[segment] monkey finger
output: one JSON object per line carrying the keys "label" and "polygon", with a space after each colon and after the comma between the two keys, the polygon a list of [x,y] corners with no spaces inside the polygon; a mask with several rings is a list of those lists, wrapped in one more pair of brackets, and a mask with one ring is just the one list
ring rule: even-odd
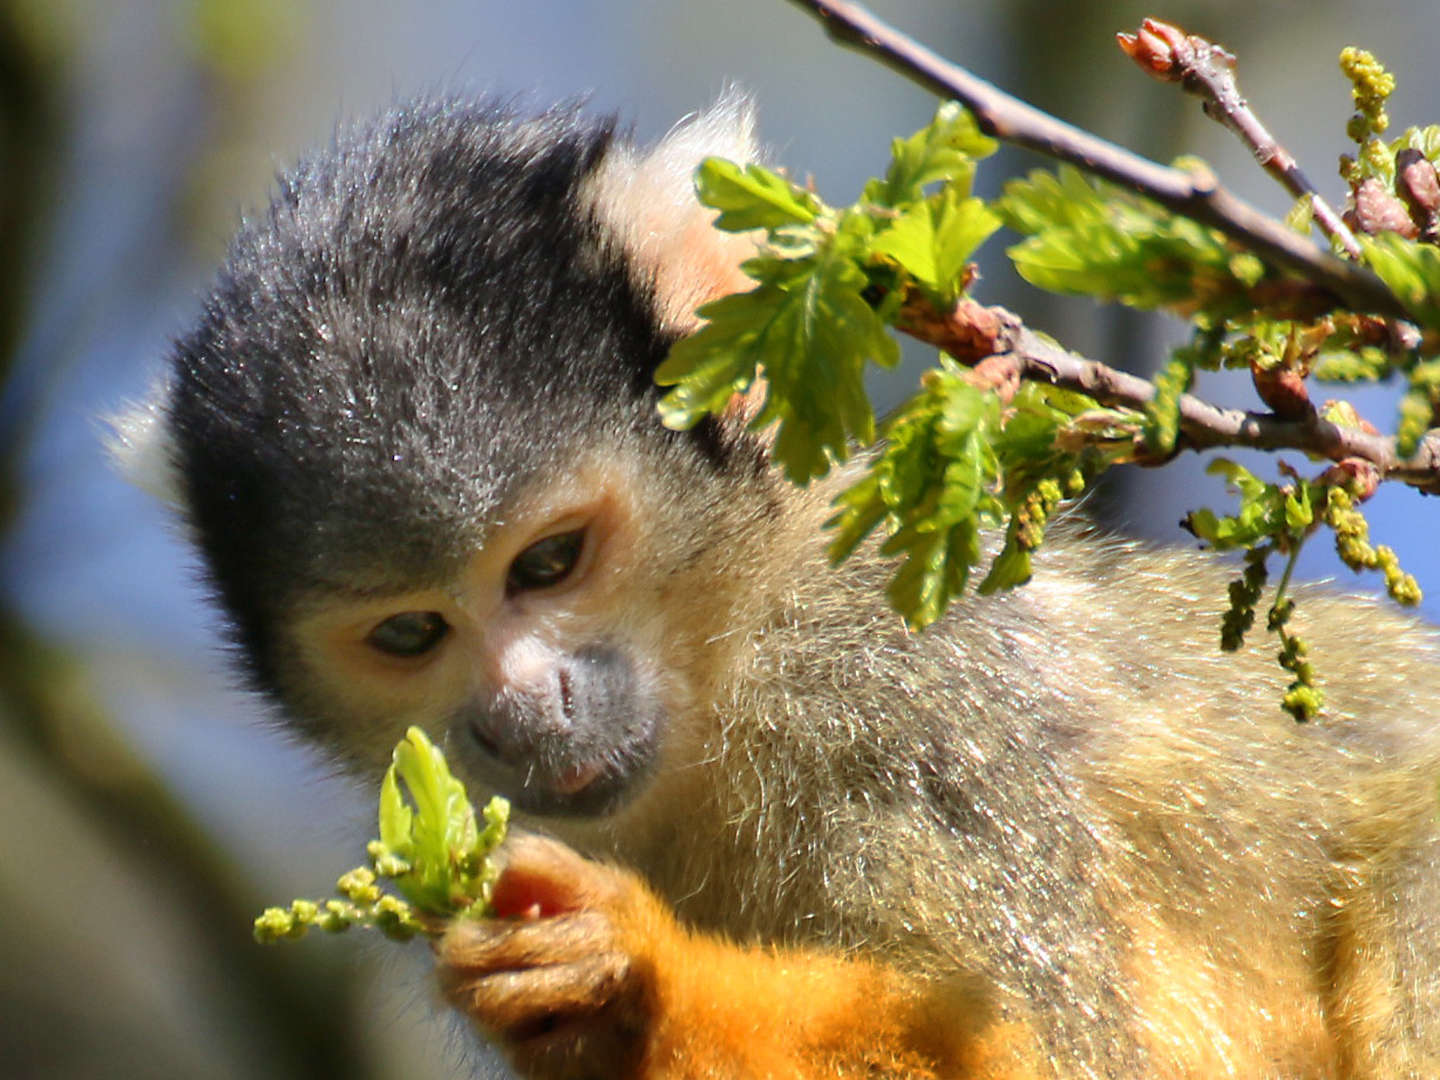
{"label": "monkey finger", "polygon": [[504,869],[495,886],[491,903],[496,916],[543,917],[614,904],[623,894],[626,879],[622,872],[585,858],[561,843],[541,836],[525,835],[506,844]]}
{"label": "monkey finger", "polygon": [[473,978],[500,971],[518,971],[574,963],[596,955],[615,951],[616,936],[609,919],[600,912],[579,912],[570,915],[521,921],[495,919],[455,921],[437,945],[437,959],[444,977],[451,973]]}
{"label": "monkey finger", "polygon": [[627,956],[614,952],[593,954],[571,962],[516,970],[495,969],[481,974],[454,969],[442,973],[442,990],[448,1001],[471,1017],[478,1025],[503,1039],[519,1042],[566,1029],[605,1010],[616,999],[626,984],[631,969]]}

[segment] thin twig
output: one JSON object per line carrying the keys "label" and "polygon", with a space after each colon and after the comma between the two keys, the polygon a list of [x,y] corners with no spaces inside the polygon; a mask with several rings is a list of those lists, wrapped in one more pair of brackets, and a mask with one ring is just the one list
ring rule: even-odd
{"label": "thin twig", "polygon": [[1354,311],[1407,319],[1407,312],[1383,283],[1367,269],[1329,254],[1227,191],[1209,172],[1161,166],[1055,118],[1002,91],[914,41],[848,0],[791,0],[818,18],[835,40],[870,55],[930,91],[961,102],[973,112],[981,129],[994,137],[1068,163],[1140,193],[1175,212],[1215,228],[1264,259],[1292,271],[1326,290]]}
{"label": "thin twig", "polygon": [[[973,367],[983,364],[984,380],[997,387],[1013,386],[1022,380],[1039,381],[1083,393],[1106,405],[1142,409],[1157,396],[1153,383],[1074,353],[1026,327],[1018,316],[999,306],[986,306],[965,298],[949,313],[927,308],[922,297],[909,297],[897,328],[947,352],[958,361]],[[1275,416],[1218,407],[1188,393],[1179,402],[1180,449],[1202,450],[1219,447],[1241,447],[1264,450],[1293,450],[1338,462],[1367,461],[1384,478],[1398,480],[1425,492],[1440,494],[1440,431],[1426,437],[1412,456],[1401,457],[1395,439],[1356,427],[1338,425],[1312,413],[1300,419],[1281,419]],[[1162,462],[1139,459],[1138,464],[1158,464]]]}
{"label": "thin twig", "polygon": [[1161,81],[1179,83],[1184,90],[1202,99],[1204,113],[1230,130],[1250,149],[1257,162],[1295,198],[1310,197],[1315,222],[1328,237],[1340,243],[1350,257],[1359,260],[1362,250],[1353,233],[1300,168],[1297,161],[1263,124],[1239,89],[1235,56],[1219,45],[1160,20],[1146,18],[1137,34],[1116,34],[1120,47],[1146,72]]}

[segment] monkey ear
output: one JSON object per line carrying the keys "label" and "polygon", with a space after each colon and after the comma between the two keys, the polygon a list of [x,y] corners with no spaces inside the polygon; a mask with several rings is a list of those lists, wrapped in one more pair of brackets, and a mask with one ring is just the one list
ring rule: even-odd
{"label": "monkey ear", "polygon": [[177,508],[182,505],[181,487],[174,459],[173,442],[166,420],[169,393],[168,386],[162,382],[154,388],[145,401],[128,405],[105,421],[107,430],[102,436],[105,447],[117,471],[132,484],[168,505]]}
{"label": "monkey ear", "polygon": [[739,263],[755,253],[755,243],[748,235],[719,232],[710,226],[716,214],[696,202],[693,174],[703,159],[714,155],[744,164],[758,159],[754,135],[755,111],[752,99],[731,87],[709,108],[680,121],[657,145],[647,150],[617,145],[601,163],[586,193],[594,213],[611,231],[628,255],[641,284],[654,289],[659,317],[667,328],[686,334],[698,325],[694,309],[717,297],[753,287],[753,282],[739,270]]}

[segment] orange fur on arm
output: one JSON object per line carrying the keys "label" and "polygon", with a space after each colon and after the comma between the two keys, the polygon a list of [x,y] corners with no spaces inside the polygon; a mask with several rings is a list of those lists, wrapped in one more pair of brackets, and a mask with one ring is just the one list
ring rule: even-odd
{"label": "orange fur on arm", "polygon": [[880,965],[810,952],[738,947],[716,938],[685,931],[661,908],[647,920],[643,938],[653,969],[653,1021],[642,1075],[683,1078],[756,1077],[816,1078],[846,1076],[924,1078],[961,1075],[940,1058],[946,1049],[943,1031],[928,1030],[939,1020],[928,1007],[924,986]]}
{"label": "orange fur on arm", "polygon": [[1034,1075],[1020,1066],[1025,1034],[986,1025],[984,1005],[975,996],[931,983],[879,962],[807,950],[739,946],[680,926],[667,906],[630,873],[588,861],[553,841],[526,838],[516,843],[496,892],[497,919],[457,923],[438,946],[442,983],[450,1000],[500,1042],[523,1075],[541,1080],[611,1077],[617,1080],[804,1080],[850,1076],[873,1078],[1017,1078]]}

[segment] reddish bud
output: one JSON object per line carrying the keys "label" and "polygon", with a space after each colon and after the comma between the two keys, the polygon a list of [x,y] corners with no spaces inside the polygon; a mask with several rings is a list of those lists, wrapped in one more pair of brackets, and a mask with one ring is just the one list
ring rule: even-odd
{"label": "reddish bud", "polygon": [[1353,205],[1343,216],[1346,224],[1356,231],[1369,235],[1374,235],[1381,232],[1393,232],[1410,239],[1417,237],[1419,230],[1404,203],[1375,178],[1367,178],[1355,189],[1353,195]]}
{"label": "reddish bud", "polygon": [[967,381],[981,390],[993,390],[1003,403],[1009,403],[1020,388],[1022,381],[1021,364],[1014,354],[1007,353],[987,357],[963,373]]}
{"label": "reddish bud", "polygon": [[1252,366],[1252,380],[1260,398],[1276,417],[1283,420],[1304,420],[1313,414],[1314,410],[1303,375],[1293,368],[1282,366],[1267,369]]}
{"label": "reddish bud", "polygon": [[1387,347],[1391,346],[1391,322],[1378,316],[1366,315],[1347,316],[1352,333],[1360,344]]}
{"label": "reddish bud", "polygon": [[1413,221],[1426,236],[1433,239],[1440,221],[1440,178],[1434,165],[1419,150],[1407,148],[1399,151],[1396,156],[1396,192],[1407,204]]}
{"label": "reddish bud", "polygon": [[1346,458],[1327,468],[1318,478],[1320,482],[1329,485],[1340,486],[1347,490],[1357,502],[1362,502],[1370,498],[1378,488],[1381,481],[1380,471],[1374,463],[1360,458]]}
{"label": "reddish bud", "polygon": [[1118,46],[1134,61],[1153,75],[1173,81],[1182,77],[1183,71],[1175,69],[1188,67],[1194,56],[1194,48],[1185,32],[1172,24],[1147,17],[1136,34],[1116,33]]}

